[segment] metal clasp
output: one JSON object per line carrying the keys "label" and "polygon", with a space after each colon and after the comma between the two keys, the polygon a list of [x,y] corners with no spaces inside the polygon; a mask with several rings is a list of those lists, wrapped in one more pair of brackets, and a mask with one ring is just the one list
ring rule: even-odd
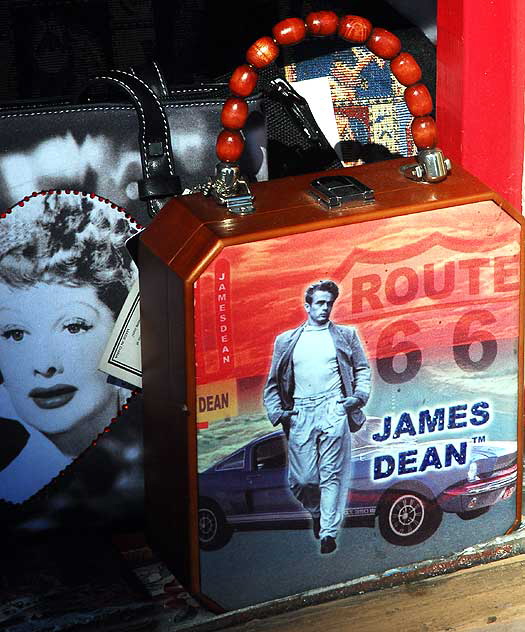
{"label": "metal clasp", "polygon": [[230,165],[226,163],[219,163],[216,167],[216,173],[215,178],[211,181],[209,191],[216,201],[220,204],[226,206],[229,211],[238,214],[248,214],[254,212],[255,208],[253,204],[254,196],[252,195],[247,182],[240,174],[240,168],[236,165]]}
{"label": "metal clasp", "polygon": [[301,129],[308,140],[318,142],[326,140],[315,119],[305,98],[300,95],[285,79],[278,77],[270,80],[267,90],[268,95],[273,97],[285,108],[292,119]]}
{"label": "metal clasp", "polygon": [[401,173],[406,177],[412,180],[425,183],[436,183],[445,180],[451,171],[451,161],[447,158],[445,158],[443,152],[439,149],[426,149],[418,152],[417,157],[417,163],[403,166],[400,169]]}
{"label": "metal clasp", "polygon": [[374,192],[372,189],[355,178],[345,175],[334,175],[317,178],[310,183],[310,189],[309,193],[320,203],[328,209],[336,208],[342,205],[349,206],[361,206],[375,201]]}

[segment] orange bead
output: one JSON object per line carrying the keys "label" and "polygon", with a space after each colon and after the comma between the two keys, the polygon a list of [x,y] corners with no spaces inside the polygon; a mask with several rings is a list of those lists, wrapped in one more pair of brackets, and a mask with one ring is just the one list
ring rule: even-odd
{"label": "orange bead", "polygon": [[393,74],[400,83],[406,86],[412,85],[420,81],[422,77],[422,72],[420,67],[412,55],[402,51],[398,56],[393,59],[390,66]]}
{"label": "orange bead", "polygon": [[245,97],[249,96],[254,90],[257,84],[259,74],[248,65],[244,64],[236,68],[232,74],[229,83],[229,87],[232,93],[238,96]]}
{"label": "orange bead", "polygon": [[420,117],[429,115],[432,112],[433,106],[432,98],[427,88],[424,84],[419,83],[407,88],[404,93],[404,99],[409,110],[414,117]]}
{"label": "orange bead", "polygon": [[413,139],[418,149],[434,149],[437,145],[437,127],[434,120],[431,116],[415,117],[411,125],[411,130]]}
{"label": "orange bead", "polygon": [[345,15],[340,19],[338,31],[338,35],[342,38],[352,43],[361,44],[365,43],[368,39],[372,31],[372,23],[367,19],[359,16],[351,15]]}
{"label": "orange bead", "polygon": [[335,12],[323,10],[322,11],[313,12],[308,14],[305,20],[308,33],[314,36],[327,36],[334,35],[337,31],[339,19]]}
{"label": "orange bead", "polygon": [[296,18],[288,18],[283,20],[275,25],[272,30],[273,35],[278,44],[285,46],[293,45],[298,43],[306,37],[306,27],[302,19]]}
{"label": "orange bead", "polygon": [[221,122],[224,127],[231,130],[239,130],[243,128],[249,115],[249,109],[245,100],[237,97],[230,97],[224,104],[221,114]]}
{"label": "orange bead", "polygon": [[247,51],[246,56],[248,63],[257,68],[263,68],[273,63],[278,56],[280,51],[279,47],[272,38],[268,36],[264,36],[254,42]]}
{"label": "orange bead", "polygon": [[244,140],[242,134],[237,131],[222,130],[218,136],[216,144],[216,153],[219,160],[226,163],[233,163],[238,161],[242,155],[244,147]]}
{"label": "orange bead", "polygon": [[386,29],[378,28],[374,28],[366,44],[367,48],[372,52],[381,58],[386,59],[392,59],[400,53],[401,49],[401,42],[398,37]]}

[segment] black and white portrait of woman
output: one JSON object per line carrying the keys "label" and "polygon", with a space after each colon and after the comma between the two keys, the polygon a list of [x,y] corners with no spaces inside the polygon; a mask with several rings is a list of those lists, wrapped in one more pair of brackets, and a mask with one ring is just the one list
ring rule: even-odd
{"label": "black and white portrait of woman", "polygon": [[131,391],[110,383],[107,375],[98,369],[99,361],[122,305],[137,275],[136,269],[125,247],[125,242],[135,231],[129,219],[113,205],[94,196],[70,192],[47,192],[27,198],[0,221],[0,499],[16,503],[26,500],[53,479],[93,442],[116,415]]}

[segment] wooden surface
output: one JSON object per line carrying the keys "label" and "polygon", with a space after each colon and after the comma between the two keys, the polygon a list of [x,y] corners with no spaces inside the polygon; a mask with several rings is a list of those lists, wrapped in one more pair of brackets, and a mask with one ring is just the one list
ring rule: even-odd
{"label": "wooden surface", "polygon": [[[256,213],[243,216],[235,215],[216,203],[212,198],[197,194],[174,198],[163,208],[154,221],[141,235],[140,241],[183,279],[193,282],[224,246],[353,223],[493,199],[494,195],[485,185],[455,164],[452,173],[445,181],[435,184],[422,184],[409,180],[400,173],[399,169],[403,164],[414,163],[413,159],[398,159],[328,172],[322,172],[250,184],[255,200]],[[358,207],[343,206],[327,211],[309,194],[310,182],[316,178],[333,174],[352,175],[375,191],[375,201]]]}
{"label": "wooden surface", "polygon": [[[264,607],[217,617],[206,611],[187,596],[183,599],[180,591],[168,589],[174,582],[166,566],[156,557],[138,534],[109,539],[108,534],[92,532],[72,533],[22,541],[4,540],[0,584],[0,629],[6,632],[70,632],[78,630],[85,632],[166,632],[230,630],[234,632],[288,632],[299,630],[306,632],[482,632],[523,632],[525,628],[525,553],[446,575],[414,581],[395,587],[339,599],[273,616]],[[469,554],[483,555],[492,550],[501,554],[525,551],[525,533],[521,530],[515,534],[470,550]]]}
{"label": "wooden surface", "polygon": [[486,630],[497,632],[525,631],[525,554],[509,559],[439,577],[424,580],[402,586],[362,595],[358,595],[326,604],[310,607],[290,613],[229,628],[230,632],[289,632],[300,630],[311,632],[442,632],[456,632]]}

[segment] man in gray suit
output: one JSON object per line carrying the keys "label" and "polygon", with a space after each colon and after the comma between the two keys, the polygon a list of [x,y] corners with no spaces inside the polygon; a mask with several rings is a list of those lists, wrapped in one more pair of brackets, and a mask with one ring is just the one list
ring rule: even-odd
{"label": "man in gray suit", "polygon": [[321,539],[321,554],[332,553],[336,548],[336,535],[344,517],[350,478],[351,445],[350,432],[359,429],[366,419],[361,409],[367,402],[370,391],[370,367],[354,327],[333,324],[329,317],[340,290],[335,283],[327,280],[312,284],[306,291],[305,298],[306,321],[298,328],[284,332],[276,338],[270,372],[264,391],[264,404],[270,420],[274,426],[281,424],[288,440],[289,482],[291,491],[312,516],[314,537]]}

